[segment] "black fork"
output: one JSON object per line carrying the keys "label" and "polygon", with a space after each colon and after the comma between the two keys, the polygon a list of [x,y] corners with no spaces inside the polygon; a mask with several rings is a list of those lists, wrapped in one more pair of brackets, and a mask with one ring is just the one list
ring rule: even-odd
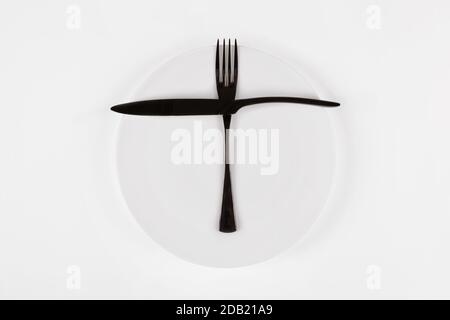
{"label": "black fork", "polygon": [[215,67],[216,79],[216,83],[219,99],[224,105],[223,115],[224,129],[225,167],[223,193],[221,214],[219,226],[219,231],[228,233],[236,231],[231,183],[229,160],[228,131],[230,127],[231,119],[231,113],[233,109],[235,100],[238,72],[238,55],[237,42],[235,39],[233,51],[230,39],[227,46],[224,39],[222,45],[222,55],[220,55],[220,47],[219,40],[217,40],[216,51],[216,62]]}

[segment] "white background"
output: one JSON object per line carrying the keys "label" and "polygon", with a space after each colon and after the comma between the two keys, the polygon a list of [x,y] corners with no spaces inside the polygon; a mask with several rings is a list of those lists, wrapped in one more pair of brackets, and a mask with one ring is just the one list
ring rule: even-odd
{"label": "white background", "polygon": [[[258,1],[29,1],[1,2],[0,14],[0,298],[450,298],[449,254],[450,232],[450,171],[448,86],[450,82],[449,2],[443,1]],[[158,246],[142,231],[124,205],[111,158],[118,118],[107,109],[131,93],[129,85],[144,74],[142,66],[153,67],[177,53],[214,43],[216,37],[237,37],[241,44],[265,50],[301,67],[325,88],[326,97],[342,102],[338,120],[340,147],[337,188],[326,210],[305,240],[273,259],[254,266],[231,269],[207,268],[184,262]],[[71,266],[80,271],[80,287],[66,286],[73,278]],[[80,9],[79,24],[72,20]],[[380,9],[380,21],[373,17]]]}

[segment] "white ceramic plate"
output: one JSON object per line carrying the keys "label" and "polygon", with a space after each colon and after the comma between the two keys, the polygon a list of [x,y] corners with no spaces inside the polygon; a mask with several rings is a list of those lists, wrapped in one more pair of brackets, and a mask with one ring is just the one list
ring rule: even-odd
{"label": "white ceramic plate", "polygon": [[[223,166],[219,164],[173,164],[171,153],[176,143],[170,138],[176,129],[185,129],[193,133],[194,125],[201,125],[204,130],[211,128],[223,129],[222,117],[218,116],[180,117],[156,117],[122,116],[117,141],[117,170],[122,192],[131,213],[152,239],[174,254],[186,260],[203,265],[222,267],[231,267],[247,265],[263,261],[272,257],[296,242],[306,233],[318,216],[328,198],[332,183],[335,158],[333,132],[328,111],[324,108],[302,105],[274,103],[245,108],[233,116],[231,128],[272,130],[279,129],[279,144],[278,171],[271,175],[261,175],[261,164],[237,164],[231,167],[232,184],[238,231],[227,235],[218,231],[222,194]],[[175,57],[147,76],[146,80],[139,86],[133,99],[198,97],[216,98],[214,69],[215,47],[206,47]],[[300,73],[278,59],[263,52],[245,47],[239,47],[239,76],[237,98],[276,95],[287,95],[317,98],[315,91]],[[272,160],[272,168],[276,167],[276,160]]]}

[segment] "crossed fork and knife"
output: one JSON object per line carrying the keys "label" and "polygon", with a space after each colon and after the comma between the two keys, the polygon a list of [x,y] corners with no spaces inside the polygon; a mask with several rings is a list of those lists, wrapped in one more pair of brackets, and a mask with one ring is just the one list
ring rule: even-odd
{"label": "crossed fork and knife", "polygon": [[315,99],[296,97],[275,96],[265,97],[260,97],[244,99],[235,99],[238,76],[238,50],[237,41],[232,45],[229,39],[227,45],[224,39],[221,46],[219,40],[217,40],[216,48],[215,67],[216,84],[218,96],[218,99],[159,99],[131,102],[117,105],[112,107],[111,110],[119,113],[131,115],[150,116],[178,116],[201,115],[222,115],[223,119],[225,134],[225,167],[221,214],[219,225],[219,231],[228,233],[236,231],[236,226],[231,185],[230,170],[228,159],[228,138],[227,131],[230,126],[232,114],[234,114],[243,107],[257,104],[268,103],[291,103],[311,105],[323,107],[338,107],[340,103]]}

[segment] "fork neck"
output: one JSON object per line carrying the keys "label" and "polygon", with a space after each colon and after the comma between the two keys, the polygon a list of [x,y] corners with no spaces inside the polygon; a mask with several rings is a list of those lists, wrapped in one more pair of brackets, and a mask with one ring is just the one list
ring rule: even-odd
{"label": "fork neck", "polygon": [[226,115],[230,115],[234,113],[235,113],[236,107],[236,101],[234,100],[220,100],[221,104],[220,108],[221,114]]}

